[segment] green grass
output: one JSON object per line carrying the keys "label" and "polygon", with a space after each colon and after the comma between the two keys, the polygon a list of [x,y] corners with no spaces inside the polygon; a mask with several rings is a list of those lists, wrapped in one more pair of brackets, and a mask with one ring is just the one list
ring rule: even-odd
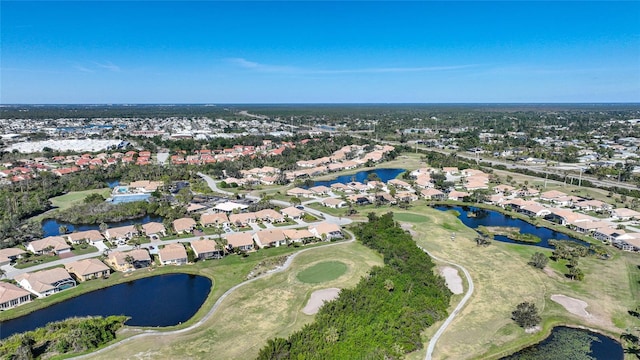
{"label": "green grass", "polygon": [[59,256],[53,255],[34,255],[22,259],[18,259],[14,267],[18,269],[23,269],[38,265],[55,261],[60,260]]}
{"label": "green grass", "polygon": [[347,269],[347,265],[339,261],[328,261],[326,262],[322,262],[312,266],[298,273],[297,277],[301,282],[313,284],[327,282],[336,279],[346,273]]}
{"label": "green grass", "polygon": [[109,197],[111,190],[110,188],[105,188],[101,189],[97,189],[82,191],[70,192],[64,195],[54,197],[50,199],[52,205],[60,209],[60,210],[64,210],[83,203],[84,200],[88,195],[97,193],[101,195],[106,198]]}
{"label": "green grass", "polygon": [[395,212],[394,215],[394,219],[397,221],[406,222],[419,223],[423,223],[428,221],[429,220],[426,216],[410,213],[403,213]]}

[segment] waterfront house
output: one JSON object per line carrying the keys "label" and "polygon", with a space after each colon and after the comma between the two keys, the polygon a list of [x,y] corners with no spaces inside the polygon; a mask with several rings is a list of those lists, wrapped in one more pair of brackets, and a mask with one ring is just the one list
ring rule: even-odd
{"label": "waterfront house", "polygon": [[252,234],[244,232],[234,233],[228,234],[226,238],[228,243],[229,247],[234,249],[238,249],[242,251],[249,251],[253,250],[254,246],[254,242]]}
{"label": "waterfront house", "polygon": [[136,249],[131,251],[126,252],[116,251],[110,253],[108,257],[107,261],[115,270],[120,271],[130,271],[136,269],[149,267],[151,265],[152,261],[148,251],[145,249]]}
{"label": "waterfront house", "polygon": [[164,225],[164,224],[157,222],[151,222],[144,224],[141,226],[142,230],[142,232],[148,237],[152,239],[154,238],[158,238],[162,236],[166,236],[166,229]]}
{"label": "waterfront house", "polygon": [[308,228],[311,233],[318,238],[322,240],[327,240],[340,239],[344,237],[340,227],[336,224],[325,222],[321,222],[323,223],[313,224]]}
{"label": "waterfront house", "polygon": [[117,227],[107,229],[104,234],[106,239],[110,241],[113,245],[124,245],[126,242],[139,234],[135,226],[133,225],[129,225],[125,226]]}
{"label": "waterfront house", "polygon": [[183,245],[176,243],[172,243],[165,246],[158,252],[160,261],[162,265],[182,265],[187,263],[187,253]]}
{"label": "waterfront house", "polygon": [[195,240],[190,243],[191,247],[192,248],[197,259],[202,260],[210,259],[214,258],[218,259],[223,257],[224,253],[222,249],[218,249],[216,246],[216,242],[212,240]]}
{"label": "waterfront house", "polygon": [[270,247],[278,247],[282,245],[287,245],[287,241],[282,229],[267,229],[258,231],[253,235],[253,239],[257,245],[261,248]]}
{"label": "waterfront house", "polygon": [[84,243],[88,243],[92,245],[100,241],[103,241],[104,239],[101,233],[97,230],[89,230],[85,231],[75,232],[68,234],[64,235],[70,243],[75,245]]}
{"label": "waterfront house", "polygon": [[177,219],[173,221],[173,227],[177,234],[185,234],[190,233],[195,229],[196,225],[197,225],[195,220],[194,219],[189,217],[187,217],[183,218]]}
{"label": "waterfront house", "polygon": [[454,191],[449,192],[448,197],[449,200],[459,201],[463,201],[464,198],[469,196],[469,194],[470,193],[453,190]]}
{"label": "waterfront house", "polygon": [[23,250],[19,248],[7,248],[3,249],[0,249],[0,266],[7,265],[26,254],[26,251]]}
{"label": "waterfront house", "polygon": [[7,310],[31,301],[31,293],[11,283],[5,282],[0,282],[0,310]]}
{"label": "waterfront house", "polygon": [[76,282],[64,268],[54,268],[46,270],[18,275],[14,278],[20,285],[24,289],[29,291],[39,297],[45,297],[66,289],[76,286]]}
{"label": "waterfront house", "polygon": [[51,236],[43,239],[30,242],[26,247],[27,250],[35,254],[53,253],[57,255],[67,253],[71,251],[71,246],[66,243],[65,239],[59,236]]}
{"label": "waterfront house", "polygon": [[85,281],[98,278],[100,277],[105,278],[109,276],[110,272],[109,267],[96,258],[92,258],[76,261],[71,263],[65,264],[65,268],[69,273],[74,275],[80,281]]}
{"label": "waterfront house", "polygon": [[432,188],[421,190],[420,193],[425,199],[430,200],[445,200],[447,197],[447,195],[441,191],[437,189],[433,188]]}

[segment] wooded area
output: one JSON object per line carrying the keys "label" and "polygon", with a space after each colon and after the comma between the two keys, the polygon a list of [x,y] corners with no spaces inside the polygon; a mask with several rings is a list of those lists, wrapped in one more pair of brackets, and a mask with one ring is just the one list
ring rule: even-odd
{"label": "wooded area", "polygon": [[326,303],[317,314],[315,321],[286,339],[278,338],[270,340],[260,353],[258,359],[337,359],[380,358],[393,359],[423,347],[421,332],[435,322],[446,317],[451,294],[441,276],[434,274],[434,265],[429,256],[418,248],[410,235],[394,223],[392,212],[379,217],[369,213],[369,222],[359,224],[354,231],[358,240],[367,246],[383,254],[385,266],[375,268],[352,289],[343,289],[336,300]]}

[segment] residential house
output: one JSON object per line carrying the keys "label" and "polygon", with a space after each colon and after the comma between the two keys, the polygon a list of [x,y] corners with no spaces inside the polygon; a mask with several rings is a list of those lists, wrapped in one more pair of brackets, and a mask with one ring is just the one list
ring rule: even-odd
{"label": "residential house", "polygon": [[43,239],[30,242],[26,247],[27,250],[35,254],[53,253],[57,255],[67,253],[71,251],[71,246],[67,244],[64,238],[57,236],[51,236]]}
{"label": "residential house", "polygon": [[148,237],[152,239],[156,239],[167,235],[165,226],[161,223],[157,222],[150,222],[142,225],[142,232]]}
{"label": "residential house", "polygon": [[326,198],[321,201],[322,205],[326,207],[335,208],[340,208],[344,207],[348,204],[347,203],[341,199],[337,198]]}
{"label": "residential house", "polygon": [[102,277],[105,278],[109,276],[110,272],[110,268],[98,259],[94,258],[89,258],[91,259],[87,259],[76,261],[71,263],[65,264],[65,268],[69,273],[74,275],[79,281],[85,281]]}
{"label": "residential house", "polygon": [[289,196],[304,197],[308,198],[313,197],[314,193],[309,190],[296,187],[287,191],[287,195]]}
{"label": "residential house", "polygon": [[313,233],[306,229],[283,229],[283,233],[288,242],[299,243],[306,243],[312,241],[316,239]]}
{"label": "residential house", "polygon": [[243,251],[250,251],[254,249],[254,244],[253,235],[249,233],[243,232],[234,233],[228,234],[226,238],[228,243],[229,247],[233,249],[237,249]]}
{"label": "residential house", "polygon": [[509,185],[503,184],[502,184],[495,186],[493,189],[496,194],[500,194],[507,195],[512,194],[515,192],[515,188]]}
{"label": "residential house", "polygon": [[464,198],[469,196],[470,194],[466,192],[456,191],[458,190],[454,190],[450,192],[449,191],[448,198],[449,200],[460,201],[462,201]]}
{"label": "residential house", "polygon": [[161,249],[158,252],[160,263],[163,265],[182,265],[188,263],[187,253],[183,245],[178,243],[172,243],[167,245],[166,245]]}
{"label": "residential house", "polygon": [[31,301],[31,294],[30,292],[11,283],[5,282],[0,282],[0,310],[7,310]]}
{"label": "residential house", "polygon": [[615,241],[618,237],[623,235],[626,233],[624,230],[613,227],[601,227],[592,231],[592,236],[595,238],[604,242],[611,242]]}
{"label": "residential house", "polygon": [[640,219],[640,212],[635,211],[627,208],[618,208],[616,209],[611,209],[610,213],[612,217],[613,218],[617,220],[622,220],[627,221],[633,219]]}
{"label": "residential house", "polygon": [[131,271],[135,269],[146,268],[151,265],[152,261],[151,257],[146,249],[135,249],[127,252],[115,251],[110,253],[107,259],[107,263],[113,267],[116,271]]}
{"label": "residential house", "polygon": [[139,234],[138,231],[134,225],[128,225],[126,226],[116,227],[107,229],[104,234],[106,239],[115,245],[124,245],[126,242]]}
{"label": "residential house", "polygon": [[632,251],[636,252],[640,251],[640,233],[627,233],[617,237],[612,243],[613,245],[622,250],[627,251]]}
{"label": "residential house", "polygon": [[272,209],[265,209],[255,212],[255,217],[263,221],[267,221],[271,223],[276,222],[284,222],[285,220],[284,216],[280,213]]}
{"label": "residential house", "polygon": [[387,185],[391,185],[395,187],[396,187],[396,189],[413,190],[410,184],[404,181],[397,179],[392,179],[387,182]]}
{"label": "residential house", "polygon": [[585,215],[577,213],[567,209],[555,208],[549,208],[550,213],[544,217],[547,220],[564,225],[568,225],[575,224],[579,222],[588,221],[594,221],[595,218]]}
{"label": "residential house", "polygon": [[282,229],[265,229],[256,232],[253,236],[253,239],[257,245],[261,248],[270,247],[278,247],[282,245],[287,245],[287,240]]}
{"label": "residential house", "polygon": [[222,226],[229,223],[229,219],[226,213],[222,212],[221,213],[205,214],[201,215],[200,221],[201,225],[205,227],[214,226]]}
{"label": "residential house", "polygon": [[344,237],[340,227],[336,224],[325,222],[320,223],[309,226],[309,231],[316,237],[322,240],[327,240],[340,239]]}
{"label": "residential house", "polygon": [[430,200],[444,200],[447,198],[447,194],[446,194],[439,190],[434,188],[431,188],[420,191],[420,193],[425,199]]}
{"label": "residential house", "polygon": [[571,228],[575,231],[580,233],[589,234],[593,233],[597,230],[604,228],[609,228],[616,227],[612,223],[605,221],[583,221],[579,222],[571,223]]}
{"label": "residential house", "polygon": [[184,218],[177,219],[173,221],[173,227],[177,234],[185,234],[190,233],[195,229],[196,225],[196,221],[192,218],[188,217],[184,217]]}
{"label": "residential house", "polygon": [[411,202],[416,201],[420,198],[412,191],[401,191],[396,193],[395,197],[398,201],[405,202]]}
{"label": "residential house", "polygon": [[335,184],[331,184],[330,188],[333,190],[336,190],[344,192],[349,192],[353,191],[346,185],[342,183],[333,183]]}
{"label": "residential house", "polygon": [[223,249],[218,249],[216,241],[210,240],[195,240],[190,243],[191,247],[192,248],[197,259],[201,260],[212,259],[212,258],[219,259],[223,257],[224,253]]}
{"label": "residential house", "polygon": [[597,200],[585,200],[574,203],[574,208],[584,211],[589,211],[602,212],[607,210],[611,210],[612,206],[601,201]]}
{"label": "residential house", "polygon": [[229,214],[233,213],[234,211],[238,211],[240,212],[246,210],[248,207],[248,205],[241,204],[229,201],[223,203],[217,204],[214,208],[215,211],[224,213]]}
{"label": "residential house", "polygon": [[560,191],[555,190],[551,190],[540,194],[540,200],[551,202],[555,199],[568,196],[568,195]]}
{"label": "residential house", "polygon": [[238,214],[230,214],[229,219],[230,223],[235,225],[241,227],[247,226],[248,224],[256,221],[257,220],[256,215],[255,213],[242,213]]}
{"label": "residential house", "polygon": [[306,212],[302,210],[292,206],[293,207],[288,207],[283,209],[280,211],[284,216],[295,220],[303,218]]}
{"label": "residential house", "polygon": [[526,201],[518,210],[518,212],[531,217],[543,217],[550,214],[551,212],[549,209],[534,201]]}
{"label": "residential house", "polygon": [[18,275],[15,278],[21,287],[39,297],[45,297],[63,290],[76,286],[76,282],[64,268],[54,268],[46,270]]}
{"label": "residential house", "polygon": [[64,235],[70,243],[75,245],[84,243],[88,243],[92,245],[100,241],[105,240],[101,233],[97,230],[88,230],[86,231],[75,232],[68,234]]}
{"label": "residential house", "polygon": [[321,196],[324,195],[328,195],[331,190],[329,187],[323,186],[315,186],[308,189],[315,195]]}
{"label": "residential house", "polygon": [[26,251],[23,250],[19,248],[6,248],[4,249],[0,249],[0,266],[8,265],[12,262],[26,254]]}

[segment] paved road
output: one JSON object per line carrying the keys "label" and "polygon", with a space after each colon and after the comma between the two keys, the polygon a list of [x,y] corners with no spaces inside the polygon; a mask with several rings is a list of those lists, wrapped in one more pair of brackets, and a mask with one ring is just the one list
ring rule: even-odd
{"label": "paved road", "polygon": [[433,355],[434,350],[437,342],[442,335],[450,324],[460,311],[465,305],[470,298],[473,293],[474,289],[474,284],[471,277],[469,273],[465,268],[458,264],[445,260],[439,258],[433,255],[425,249],[421,248],[424,251],[431,257],[436,260],[442,262],[452,265],[462,270],[467,280],[468,284],[468,288],[467,292],[459,303],[454,310],[440,327],[431,339],[428,346],[426,355],[424,360],[431,360]]}
{"label": "paved road", "polygon": [[303,249],[294,253],[289,256],[283,265],[271,271],[236,285],[225,292],[215,303],[206,315],[196,323],[186,328],[173,331],[162,332],[162,331],[150,329],[148,330],[141,330],[141,333],[130,337],[92,353],[74,358],[81,359],[90,358],[98,354],[105,353],[116,347],[121,346],[131,341],[151,336],[162,336],[180,334],[185,333],[198,328],[204,324],[208,320],[212,317],[226,298],[239,288],[253,282],[275,273],[283,272],[289,268],[296,256],[302,253],[320,248],[332,246],[338,246],[350,243],[355,240],[355,236],[347,231],[351,239],[341,242],[331,243],[311,248]]}

